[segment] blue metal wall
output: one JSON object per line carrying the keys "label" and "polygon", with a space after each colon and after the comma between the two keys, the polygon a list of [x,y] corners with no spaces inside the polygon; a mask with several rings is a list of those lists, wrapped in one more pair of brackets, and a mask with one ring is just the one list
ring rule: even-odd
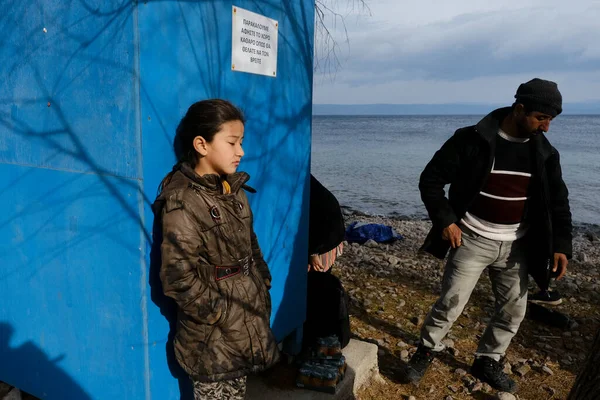
{"label": "blue metal wall", "polygon": [[[152,245],[153,219],[150,207],[160,180],[173,164],[172,140],[175,127],[189,105],[197,100],[216,97],[230,99],[247,113],[245,156],[240,167],[252,176],[250,183],[259,193],[250,196],[258,236],[273,274],[273,329],[280,340],[301,324],[304,317],[307,214],[307,181],[310,158],[310,137],[314,3],[308,0],[236,1],[145,1],[39,0],[28,2],[6,0],[0,4],[0,71],[0,248],[0,378],[43,399],[179,399],[179,386],[167,364],[166,347],[169,326],[163,314],[168,314],[155,284],[156,264]],[[231,71],[231,10],[232,4],[279,21],[279,46],[277,78]]]}

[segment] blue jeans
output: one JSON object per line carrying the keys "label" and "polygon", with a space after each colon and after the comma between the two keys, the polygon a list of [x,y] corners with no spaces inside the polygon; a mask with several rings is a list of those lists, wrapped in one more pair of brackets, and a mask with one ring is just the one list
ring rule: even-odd
{"label": "blue jeans", "polygon": [[444,272],[441,295],[427,316],[421,330],[421,343],[434,351],[440,351],[445,348],[441,342],[453,324],[462,312],[482,272],[487,268],[495,297],[495,312],[479,342],[476,356],[487,356],[498,361],[504,354],[512,339],[517,332],[526,312],[527,302],[528,277],[525,258],[525,245],[522,239],[514,241],[498,241],[485,238],[461,225],[463,245],[456,249],[451,250]]}

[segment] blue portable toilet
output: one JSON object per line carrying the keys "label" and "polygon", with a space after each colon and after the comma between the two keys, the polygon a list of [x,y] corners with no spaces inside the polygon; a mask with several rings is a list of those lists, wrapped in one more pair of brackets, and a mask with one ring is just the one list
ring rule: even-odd
{"label": "blue portable toilet", "polygon": [[172,141],[177,124],[191,103],[206,98],[225,98],[242,108],[247,117],[244,160],[239,168],[252,175],[249,184],[259,191],[249,197],[255,216],[255,230],[273,276],[273,304],[272,325],[278,341],[295,334],[302,325],[305,315],[308,192],[311,131],[314,6],[313,0],[216,1],[36,0],[28,2],[9,0],[1,3],[0,165],[0,379],[42,399],[179,399],[180,388],[168,365],[166,351],[169,327],[157,293],[151,282],[156,272],[152,267],[153,202],[159,182],[174,164]]}

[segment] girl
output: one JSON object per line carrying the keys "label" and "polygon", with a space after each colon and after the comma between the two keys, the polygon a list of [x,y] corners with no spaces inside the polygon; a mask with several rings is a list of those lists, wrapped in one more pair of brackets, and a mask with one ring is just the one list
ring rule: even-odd
{"label": "girl", "polygon": [[253,227],[253,218],[245,191],[256,192],[245,184],[250,175],[236,170],[243,156],[244,120],[241,111],[229,102],[222,100],[208,100],[195,103],[189,109],[177,128],[175,143],[178,162],[161,183],[154,207],[155,215],[162,220],[162,261],[160,273],[164,293],[175,300],[179,309],[174,347],[177,360],[193,381],[195,399],[244,399],[247,373],[263,370],[273,365],[279,358],[277,345],[269,324],[271,305],[269,292],[271,275],[262,255]]}

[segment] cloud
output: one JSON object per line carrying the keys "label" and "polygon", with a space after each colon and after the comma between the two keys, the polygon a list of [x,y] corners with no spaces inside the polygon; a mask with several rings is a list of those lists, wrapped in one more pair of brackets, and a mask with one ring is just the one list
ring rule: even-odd
{"label": "cloud", "polygon": [[[485,84],[487,77],[503,83],[509,77],[558,76],[564,80],[562,87],[568,82],[578,88],[575,94],[578,101],[586,98],[598,98],[598,83],[587,88],[579,86],[576,74],[596,79],[600,64],[600,24],[596,21],[600,11],[600,1],[572,1],[565,3],[552,0],[544,1],[510,1],[489,5],[484,2],[464,1],[444,2],[433,0],[426,0],[410,6],[396,2],[380,2],[372,8],[372,17],[357,18],[355,23],[347,24],[350,43],[342,57],[342,70],[337,73],[333,84],[327,81],[328,76],[316,75],[315,98],[322,98],[321,86],[346,94],[339,98],[346,100],[352,89],[369,97],[369,93],[391,87],[410,87],[416,89],[419,85],[454,88],[453,82],[475,82]],[[447,94],[452,98],[472,97],[452,92]],[[517,81],[510,84],[512,91]],[[334,33],[340,36],[340,28]]]}

